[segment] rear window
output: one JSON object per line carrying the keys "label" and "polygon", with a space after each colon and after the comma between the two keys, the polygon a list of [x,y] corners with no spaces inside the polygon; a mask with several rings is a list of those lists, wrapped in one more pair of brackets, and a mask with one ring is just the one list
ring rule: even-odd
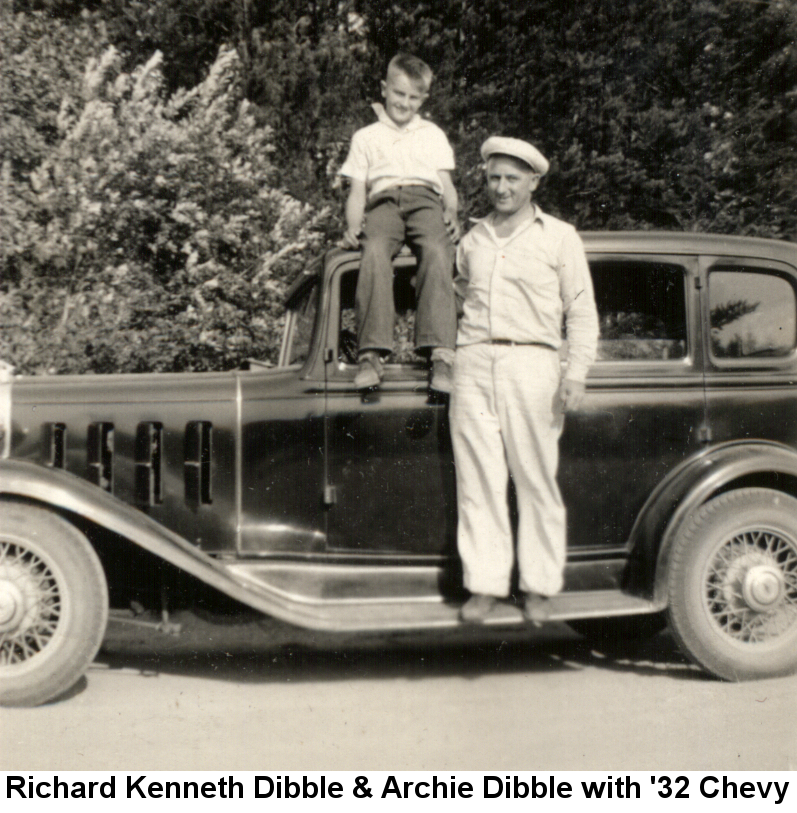
{"label": "rear window", "polygon": [[791,356],[797,344],[797,300],[793,280],[770,269],[746,266],[729,268],[714,267],[709,274],[709,296],[712,357],[716,359],[776,359]]}

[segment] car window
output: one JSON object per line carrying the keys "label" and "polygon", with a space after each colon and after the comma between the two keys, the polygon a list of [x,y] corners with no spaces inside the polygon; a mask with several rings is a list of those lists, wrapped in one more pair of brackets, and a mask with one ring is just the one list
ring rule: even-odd
{"label": "car window", "polygon": [[794,282],[769,270],[751,267],[715,268],[709,273],[709,295],[712,357],[723,359],[758,358],[782,358],[792,354],[797,344],[797,309]]}
{"label": "car window", "polygon": [[[643,260],[594,260],[590,263],[601,326],[598,360],[667,360],[684,358],[687,352],[686,333],[685,272],[682,266]],[[394,269],[394,298],[397,316],[394,331],[393,350],[385,362],[397,364],[422,364],[423,360],[413,352],[413,339],[415,310],[414,267],[404,266]],[[353,270],[342,275],[340,291],[341,312],[340,319],[339,360],[348,363],[356,362],[356,332],[355,299],[357,272]]]}
{"label": "car window", "polygon": [[687,338],[685,292],[685,270],[681,265],[643,259],[591,259],[590,264],[600,322],[600,336],[597,361],[662,361],[682,359],[687,356]]}
{"label": "car window", "polygon": [[312,284],[291,302],[287,315],[286,327],[283,339],[284,345],[281,355],[284,364],[300,364],[308,359],[318,303],[319,289],[319,284]]}
{"label": "car window", "polygon": [[[414,352],[415,298],[415,269],[413,265],[402,265],[394,268],[394,301],[396,312],[392,351],[385,361],[389,364],[412,364],[425,365],[425,361]],[[357,270],[352,270],[344,273],[341,278],[340,291],[340,312],[339,361],[355,364],[357,352],[357,331],[355,309],[355,295],[357,280]]]}

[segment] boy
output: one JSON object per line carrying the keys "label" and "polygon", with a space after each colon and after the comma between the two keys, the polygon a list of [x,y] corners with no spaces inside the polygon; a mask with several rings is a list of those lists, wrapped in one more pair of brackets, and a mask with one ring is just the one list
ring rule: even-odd
{"label": "boy", "polygon": [[385,104],[373,105],[379,121],[354,133],[348,156],[339,172],[351,181],[345,212],[347,228],[342,241],[343,247],[363,250],[356,296],[359,353],[355,387],[363,389],[379,386],[383,372],[382,357],[392,349],[395,316],[392,260],[405,242],[417,257],[415,347],[430,358],[432,363],[431,388],[449,393],[452,385],[451,370],[456,330],[456,315],[452,281],[452,241],[459,239],[458,199],[449,174],[454,168],[454,154],[443,131],[417,114],[428,95],[433,75],[428,65],[414,56],[399,53],[389,63],[385,80],[380,83]]}

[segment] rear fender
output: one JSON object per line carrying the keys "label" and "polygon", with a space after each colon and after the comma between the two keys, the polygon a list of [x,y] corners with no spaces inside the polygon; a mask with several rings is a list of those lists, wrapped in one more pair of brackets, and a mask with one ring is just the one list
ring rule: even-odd
{"label": "rear fender", "polygon": [[777,488],[791,494],[797,493],[797,452],[787,446],[763,441],[733,442],[707,449],[680,465],[651,494],[635,524],[631,537],[632,550],[624,586],[630,592],[642,595],[652,600],[657,609],[665,609],[667,602],[667,571],[673,543],[684,525],[699,507],[714,496],[728,489],[738,482],[739,486],[757,484]]}

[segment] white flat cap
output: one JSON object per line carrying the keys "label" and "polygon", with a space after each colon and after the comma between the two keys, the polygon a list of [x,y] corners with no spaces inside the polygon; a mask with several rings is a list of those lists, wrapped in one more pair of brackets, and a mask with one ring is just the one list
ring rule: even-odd
{"label": "white flat cap", "polygon": [[533,145],[523,140],[507,137],[491,136],[483,144],[481,148],[481,156],[486,162],[492,155],[507,155],[518,159],[526,163],[539,175],[545,175],[549,169],[549,162]]}

